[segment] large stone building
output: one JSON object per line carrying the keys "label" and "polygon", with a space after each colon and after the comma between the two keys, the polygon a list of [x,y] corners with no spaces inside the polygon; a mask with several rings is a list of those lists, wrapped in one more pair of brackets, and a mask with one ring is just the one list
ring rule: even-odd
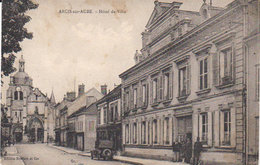
{"label": "large stone building", "polygon": [[[257,135],[253,132],[258,129],[258,114],[259,108],[256,101],[246,106],[246,99],[251,100],[250,92],[246,98],[246,85],[250,88],[251,76],[246,82],[246,58],[244,41],[251,42],[248,58],[255,52],[259,52],[257,48],[259,41],[256,36],[250,38],[246,32],[249,28],[245,26],[250,22],[258,22],[254,32],[259,35],[259,17],[258,2],[254,0],[249,1],[235,0],[224,8],[220,8],[204,2],[198,12],[181,10],[180,7],[182,3],[176,2],[168,3],[160,2],[156,0],[154,10],[146,26],[146,30],[142,34],[143,45],[140,53],[136,52],[135,57],[136,64],[120,75],[122,82],[122,131],[124,150],[124,154],[129,155],[162,159],[175,160],[176,152],[171,151],[173,142],[191,138],[193,145],[198,136],[203,144],[203,151],[200,159],[207,164],[245,164],[251,158],[257,159],[258,149],[253,146],[257,144]],[[259,53],[253,60],[256,67],[250,66],[253,77],[258,68]],[[250,12],[255,12],[255,15],[248,18]],[[259,81],[255,80],[256,84],[259,85]]]}
{"label": "large stone building", "polygon": [[55,103],[54,96],[52,92],[51,100],[37,88],[33,88],[33,81],[25,71],[25,62],[22,56],[19,62],[19,71],[10,77],[10,81],[8,91],[7,89],[6,105],[8,109],[7,114],[8,119],[12,126],[11,133],[13,138],[17,142],[26,142],[30,141],[43,142],[47,142],[48,139],[52,139],[53,131],[53,125],[47,123],[54,123],[53,112],[53,107]]}

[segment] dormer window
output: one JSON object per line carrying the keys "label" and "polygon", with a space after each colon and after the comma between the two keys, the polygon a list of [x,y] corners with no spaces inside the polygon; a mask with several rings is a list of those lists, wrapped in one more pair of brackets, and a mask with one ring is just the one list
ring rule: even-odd
{"label": "dormer window", "polygon": [[203,15],[202,13],[204,19],[208,19],[208,13],[207,9],[204,9],[203,11]]}

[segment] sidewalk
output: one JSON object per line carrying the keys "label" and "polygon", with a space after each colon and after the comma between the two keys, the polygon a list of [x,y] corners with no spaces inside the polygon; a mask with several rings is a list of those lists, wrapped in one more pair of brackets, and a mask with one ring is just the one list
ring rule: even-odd
{"label": "sidewalk", "polygon": [[7,147],[4,149],[7,153],[5,157],[4,155],[1,159],[1,160],[0,164],[7,165],[24,165],[24,163],[21,158],[21,157],[16,154],[18,154],[17,150],[15,146],[9,146],[11,147]]}
{"label": "sidewalk", "polygon": [[[166,161],[162,160],[156,160],[150,159],[136,158],[124,156],[118,156],[116,155],[112,158],[116,161],[138,165],[188,165],[187,163],[175,162]],[[65,152],[71,154],[77,154],[81,156],[84,156],[91,157],[91,156],[90,152],[86,152],[80,151],[70,148],[60,146],[50,145],[49,146]]]}

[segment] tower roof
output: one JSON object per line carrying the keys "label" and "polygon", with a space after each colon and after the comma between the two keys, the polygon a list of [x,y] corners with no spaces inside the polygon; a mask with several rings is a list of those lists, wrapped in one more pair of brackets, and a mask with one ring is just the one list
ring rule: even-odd
{"label": "tower roof", "polygon": [[50,97],[50,102],[54,104],[56,104],[55,97],[54,96],[53,89]]}

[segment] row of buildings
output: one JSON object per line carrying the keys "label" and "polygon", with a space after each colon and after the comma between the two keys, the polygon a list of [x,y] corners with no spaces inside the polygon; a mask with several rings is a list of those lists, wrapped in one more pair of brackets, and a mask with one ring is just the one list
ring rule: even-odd
{"label": "row of buildings", "polygon": [[[259,38],[260,23],[259,4],[258,0],[235,0],[223,8],[213,6],[212,2],[208,3],[204,1],[199,11],[180,10],[182,3],[178,2],[166,3],[155,0],[154,9],[142,35],[142,49],[135,54],[135,65],[119,75],[121,79],[121,84],[108,93],[105,85],[101,87],[101,92],[93,88],[86,92],[83,84],[78,86],[78,97],[75,92],[68,92],[60,103],[55,104],[54,95],[49,98],[37,89],[32,88],[32,81],[24,71],[24,61],[20,60],[20,71],[11,80],[7,95],[8,118],[13,122],[12,133],[17,140],[27,138],[21,132],[28,131],[29,138],[46,142],[50,136],[54,137],[56,144],[81,150],[89,151],[95,148],[95,142],[105,139],[113,141],[114,147],[124,155],[138,157],[171,160],[175,161],[177,153],[173,149],[173,144],[190,138],[194,144],[198,136],[204,145],[201,155],[201,160],[207,164],[257,164],[259,151],[259,98],[260,64],[259,60],[260,54]],[[54,124],[50,126],[52,120]]]}

